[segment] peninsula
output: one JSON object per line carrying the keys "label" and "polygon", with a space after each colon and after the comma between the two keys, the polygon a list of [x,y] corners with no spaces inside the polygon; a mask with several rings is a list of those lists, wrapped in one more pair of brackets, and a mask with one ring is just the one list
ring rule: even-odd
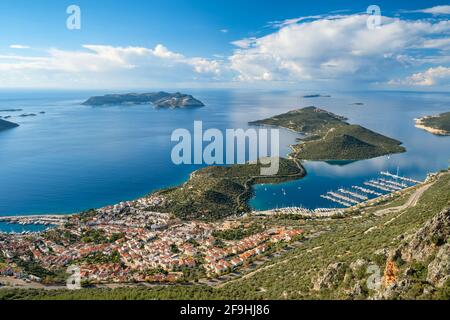
{"label": "peninsula", "polygon": [[211,221],[224,218],[236,214],[249,213],[251,209],[248,204],[248,200],[252,197],[252,188],[254,184],[271,183],[279,183],[296,180],[302,178],[306,175],[306,171],[296,160],[280,158],[279,161],[280,166],[277,174],[273,176],[260,176],[261,164],[248,163],[246,164],[226,166],[212,166],[201,169],[191,174],[190,180],[181,186],[161,191],[151,195],[150,198],[155,197],[160,199],[157,206],[149,208],[153,211],[175,214],[178,218],[191,220],[192,219],[198,219]]}
{"label": "peninsula", "polygon": [[300,144],[292,146],[293,150],[291,157],[301,160],[359,160],[368,159],[390,154],[405,152],[407,150],[401,146],[401,142],[377,133],[358,125],[349,124],[346,118],[315,107],[309,107],[292,111],[287,113],[263,120],[252,122],[249,125],[265,125],[282,127],[305,135]]}
{"label": "peninsula", "polygon": [[441,114],[437,116],[427,116],[422,118],[416,119],[416,127],[427,131],[432,133],[436,135],[445,136],[450,135],[450,112],[446,112]]}
{"label": "peninsula", "polygon": [[179,93],[155,92],[153,93],[147,93],[139,94],[135,93],[123,94],[111,94],[109,95],[92,97],[83,103],[83,105],[96,106],[119,105],[131,105],[152,104],[159,108],[169,108],[173,109],[180,108],[196,108],[205,106],[202,102],[196,99],[191,95]]}
{"label": "peninsula", "polygon": [[19,125],[8,121],[2,120],[0,118],[0,131],[13,128],[18,127]]}

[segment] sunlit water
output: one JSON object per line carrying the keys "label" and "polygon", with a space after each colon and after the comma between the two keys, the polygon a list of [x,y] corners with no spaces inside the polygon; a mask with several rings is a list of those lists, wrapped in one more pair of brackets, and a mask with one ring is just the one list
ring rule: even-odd
{"label": "sunlit water", "polygon": [[[247,122],[268,117],[301,107],[315,105],[349,118],[351,123],[356,123],[404,142],[408,153],[347,164],[341,163],[305,162],[308,175],[305,179],[276,186],[257,186],[251,205],[258,210],[293,205],[311,208],[333,206],[319,196],[340,186],[348,187],[374,177],[382,170],[399,171],[403,175],[423,180],[427,173],[448,167],[450,156],[450,137],[438,137],[414,127],[414,118],[450,110],[450,95],[388,92],[332,94],[332,98],[300,99],[306,92],[295,91],[289,92],[200,91],[192,89],[191,93],[206,104],[205,108],[189,110],[158,110],[148,106],[127,106],[93,107],[79,105],[88,97],[104,92],[0,92],[0,109],[23,109],[23,112],[1,112],[0,116],[11,115],[10,121],[20,124],[18,128],[0,132],[0,215],[15,215],[53,213],[71,213],[137,198],[153,191],[182,183],[197,166],[175,166],[171,160],[172,143],[170,138],[173,131],[178,128],[192,129],[194,120],[202,120],[206,129],[248,128]],[[282,153],[287,154],[297,135],[287,131],[282,131]],[[23,113],[38,113],[36,117],[17,117]],[[364,106],[351,105],[356,102],[364,102]]]}

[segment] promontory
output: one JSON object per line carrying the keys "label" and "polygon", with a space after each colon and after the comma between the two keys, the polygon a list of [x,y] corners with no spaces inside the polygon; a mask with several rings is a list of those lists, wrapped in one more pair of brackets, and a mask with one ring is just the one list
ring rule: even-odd
{"label": "promontory", "polygon": [[437,116],[427,116],[422,118],[416,119],[416,127],[427,131],[432,133],[436,135],[446,136],[450,135],[450,112],[446,112],[441,114]]}

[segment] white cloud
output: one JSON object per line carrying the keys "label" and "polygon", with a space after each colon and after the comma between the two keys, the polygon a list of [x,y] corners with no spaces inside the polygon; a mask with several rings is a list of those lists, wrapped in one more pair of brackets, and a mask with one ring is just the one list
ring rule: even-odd
{"label": "white cloud", "polygon": [[[424,42],[429,46],[445,46],[448,40],[432,40],[432,37],[450,33],[450,21],[431,22],[427,21],[408,21],[395,18],[383,17],[381,28],[373,30],[367,28],[368,15],[362,14],[343,16],[336,16],[309,21],[305,21],[301,18],[288,20],[282,23],[280,29],[268,35],[258,38],[241,39],[232,43],[238,47],[229,59],[231,68],[237,72],[239,80],[253,81],[268,80],[294,81],[319,80],[339,80],[379,82],[397,70],[405,67],[409,51],[414,48],[424,49]],[[416,63],[421,63],[417,57],[411,55],[409,61]]]}
{"label": "white cloud", "polygon": [[440,5],[442,6],[437,6],[425,9],[419,10],[414,11],[414,12],[418,12],[436,15],[446,15],[450,14],[450,5]]}
{"label": "white cloud", "polygon": [[12,49],[30,49],[30,47],[25,45],[15,44],[13,44],[9,46]]}
{"label": "white cloud", "polygon": [[450,67],[438,66],[440,67],[433,67],[423,72],[416,73],[410,76],[406,80],[398,81],[392,81],[389,83],[396,85],[400,85],[423,86],[428,86],[426,87],[441,85],[450,85]]}
{"label": "white cloud", "polygon": [[221,33],[225,33],[225,34],[229,32],[229,30],[227,29],[221,29],[220,31]]}
{"label": "white cloud", "polygon": [[166,59],[183,59],[184,57],[183,55],[169,51],[166,47],[161,44],[159,44],[154,48],[156,49],[151,50],[151,52],[154,56]]}
{"label": "white cloud", "polygon": [[117,84],[122,83],[133,83],[137,86],[153,81],[172,83],[205,79],[216,79],[221,73],[222,64],[219,60],[196,57],[187,57],[179,53],[173,52],[160,43],[153,48],[137,47],[117,47],[105,45],[95,45],[89,44],[82,46],[81,50],[72,51],[53,48],[41,53],[41,56],[9,55],[0,55],[0,86],[22,86],[28,84],[32,86],[40,86],[47,82],[49,86],[54,85],[72,84],[90,86],[90,83],[103,84],[114,82]]}
{"label": "white cloud", "polygon": [[[51,83],[65,84],[74,83],[90,86],[91,82],[106,83],[128,83],[138,85],[152,82],[176,84],[188,81],[211,84],[220,82],[232,85],[233,81],[251,82],[262,86],[266,83],[303,83],[319,85],[351,85],[358,84],[364,87],[375,83],[430,86],[441,84],[446,77],[446,71],[450,65],[450,21],[446,19],[404,20],[400,18],[382,17],[382,27],[372,30],[367,27],[368,14],[351,14],[346,15],[311,16],[295,18],[270,23],[277,29],[264,29],[270,33],[260,37],[250,37],[233,41],[234,51],[230,56],[216,55],[212,58],[197,56],[188,56],[172,50],[161,44],[149,48],[134,46],[116,46],[92,44],[83,45],[79,50],[65,50],[54,48],[39,52],[33,49],[33,57],[26,51],[20,55],[0,55],[0,86],[28,83],[32,84]],[[389,81],[398,78],[404,78],[405,73],[411,76],[401,81]],[[13,45],[18,49],[27,46]]]}

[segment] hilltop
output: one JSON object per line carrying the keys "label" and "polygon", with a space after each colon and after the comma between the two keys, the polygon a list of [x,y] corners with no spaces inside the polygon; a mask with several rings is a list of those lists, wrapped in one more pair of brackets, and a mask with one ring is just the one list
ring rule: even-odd
{"label": "hilltop", "polygon": [[2,120],[0,118],[0,131],[9,129],[14,128],[19,126],[19,125],[8,121]]}
{"label": "hilltop", "polygon": [[221,166],[212,166],[201,169],[193,173],[188,182],[178,187],[161,191],[151,195],[151,197],[163,197],[165,200],[163,205],[152,208],[154,211],[174,213],[177,217],[184,219],[197,219],[214,220],[226,217],[232,215],[251,211],[248,202],[252,195],[252,186],[259,183],[279,183],[299,179],[306,175],[305,169],[295,161],[282,158],[280,158],[280,168],[278,172],[275,176],[260,176],[261,165],[248,163],[243,165]]}
{"label": "hilltop", "polygon": [[162,108],[186,108],[203,107],[204,105],[202,102],[196,99],[191,95],[179,93],[156,92],[154,93],[148,93],[138,94],[134,93],[126,94],[111,94],[109,95],[92,97],[83,103],[83,105],[95,106],[118,105],[129,105],[152,104],[157,107]]}
{"label": "hilltop", "polygon": [[450,112],[446,112],[448,113],[443,113],[437,116],[429,116],[418,119],[416,119],[416,127],[427,131],[432,133],[436,135],[450,135]]}
{"label": "hilltop", "polygon": [[292,157],[303,160],[357,160],[368,159],[390,154],[405,152],[406,150],[401,146],[401,142],[377,133],[358,125],[353,125],[346,122],[346,118],[315,107],[308,107],[302,109],[291,111],[287,113],[263,120],[252,122],[249,125],[266,125],[282,127],[305,135],[302,143],[292,146],[293,150]]}

